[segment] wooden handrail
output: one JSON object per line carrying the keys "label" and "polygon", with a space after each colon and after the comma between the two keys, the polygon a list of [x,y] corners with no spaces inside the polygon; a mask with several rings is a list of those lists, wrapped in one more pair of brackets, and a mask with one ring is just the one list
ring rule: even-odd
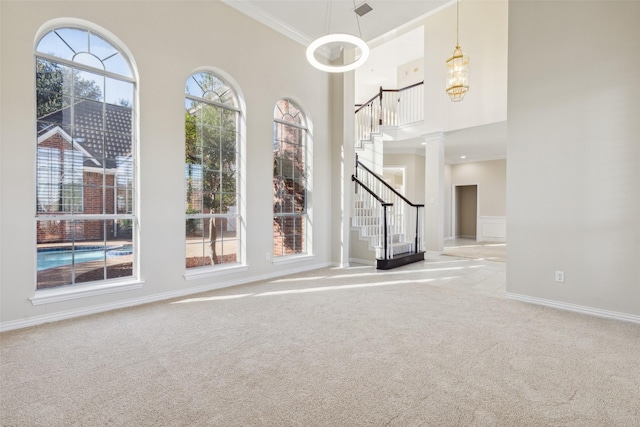
{"label": "wooden handrail", "polygon": [[393,206],[393,203],[390,203],[386,202],[377,195],[363,183],[357,178],[353,175],[352,175],[351,179],[356,182],[363,188],[373,197],[379,202],[380,202],[382,206]]}
{"label": "wooden handrail", "polygon": [[[360,107],[355,110],[355,113],[357,113],[362,109],[370,104],[377,98],[381,95],[379,94],[377,94],[364,103],[359,106]],[[357,104],[356,106],[358,106]]]}
{"label": "wooden handrail", "polygon": [[[399,197],[409,205],[413,207],[424,207],[424,204],[415,204],[410,201],[387,183],[387,182],[382,179],[375,173],[357,159],[356,160],[356,166],[360,166],[373,175],[377,177],[379,182],[383,184],[397,196]],[[353,175],[351,180],[357,180]],[[358,179],[359,184],[361,182]]]}
{"label": "wooden handrail", "polygon": [[380,88],[380,92],[367,101],[361,104],[357,104],[354,106],[358,107],[355,111],[355,113],[357,113],[362,109],[367,106],[379,97],[381,96],[381,93],[388,92],[399,92],[407,90],[424,84],[424,80],[420,82],[398,89],[384,89]]}
{"label": "wooden handrail", "polygon": [[424,81],[423,81],[398,89],[383,89],[383,92],[399,92],[413,88],[424,84]]}

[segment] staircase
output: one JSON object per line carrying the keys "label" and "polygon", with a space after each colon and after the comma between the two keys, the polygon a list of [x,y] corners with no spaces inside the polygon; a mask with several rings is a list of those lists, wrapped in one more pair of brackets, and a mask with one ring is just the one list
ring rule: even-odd
{"label": "staircase", "polygon": [[412,203],[386,183],[382,178],[361,162],[356,154],[356,167],[352,180],[355,184],[355,193],[352,211],[352,226],[358,230],[360,238],[368,241],[370,250],[375,251],[376,267],[384,270],[419,261],[424,260],[423,238],[424,228],[424,205]]}
{"label": "staircase", "polygon": [[362,149],[366,142],[375,142],[373,138],[382,136],[382,126],[393,127],[403,127],[417,124],[424,120],[424,82],[420,82],[400,89],[383,89],[381,86],[378,93],[362,105],[356,105],[355,114],[356,149]]}
{"label": "staircase", "polygon": [[375,253],[377,269],[388,269],[414,262],[424,260],[423,238],[424,228],[424,205],[413,204],[390,186],[380,177],[383,169],[383,125],[388,129],[412,126],[424,120],[424,81],[399,89],[384,89],[380,87],[379,93],[362,105],[357,105],[355,110],[356,150],[361,153],[356,155],[355,174],[351,177],[355,185],[355,194],[352,209],[352,227],[357,229],[360,238],[367,241],[369,249]]}

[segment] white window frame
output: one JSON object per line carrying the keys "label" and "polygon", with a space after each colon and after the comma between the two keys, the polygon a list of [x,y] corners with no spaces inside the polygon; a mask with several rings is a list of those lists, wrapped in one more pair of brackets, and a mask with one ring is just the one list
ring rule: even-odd
{"label": "white window frame", "polygon": [[[75,283],[75,270],[72,274],[71,286],[62,285],[39,289],[37,283],[34,296],[30,299],[33,305],[46,304],[125,290],[138,289],[145,283],[139,280],[138,269],[139,262],[138,243],[137,190],[138,186],[137,165],[138,167],[137,127],[136,123],[139,112],[137,106],[137,78],[130,56],[106,35],[106,31],[95,29],[95,25],[86,22],[86,25],[79,24],[57,25],[40,34],[34,50],[34,71],[38,60],[48,61],[80,71],[90,72],[108,78],[132,84],[131,105],[132,112],[131,123],[131,154],[132,174],[131,190],[136,195],[132,199],[131,213],[117,213],[117,184],[114,176],[113,190],[114,196],[114,213],[104,213],[104,204],[102,214],[90,214],[69,212],[51,213],[40,212],[37,205],[34,224],[36,230],[40,221],[79,221],[86,220],[113,221],[114,225],[123,220],[130,221],[132,228],[131,234],[132,254],[132,275],[123,277]],[[92,34],[101,38],[123,58],[129,68],[130,76],[104,70],[63,58],[50,53],[38,51],[38,46],[43,39],[52,33],[62,29],[73,29],[87,32],[88,38]],[[117,173],[100,168],[103,178],[103,188],[107,188],[105,176]],[[85,172],[90,171],[93,167],[85,165],[83,169],[83,181]],[[107,278],[107,266],[105,262],[103,276]],[[68,142],[72,142],[70,135],[64,135]],[[84,212],[84,189],[82,199],[82,207]],[[107,101],[102,93],[103,98],[101,102],[105,105]],[[36,158],[38,151],[40,140],[36,145]],[[74,271],[76,264],[73,260],[71,266]],[[103,237],[106,244],[108,237],[105,233]],[[74,244],[77,242],[74,237],[70,243]],[[61,164],[59,170],[65,168]],[[36,241],[36,249],[40,245]],[[36,122],[41,120],[36,116]],[[38,182],[36,174],[36,187]]]}
{"label": "white window frame", "polygon": [[[283,264],[311,258],[313,253],[312,248],[310,211],[309,200],[308,196],[311,190],[312,174],[312,168],[310,152],[312,144],[312,136],[308,125],[309,119],[298,103],[288,98],[282,98],[278,102],[285,101],[293,104],[303,119],[301,124],[274,117],[274,132],[273,139],[274,149],[278,141],[278,125],[290,126],[299,130],[303,131],[302,146],[304,153],[303,176],[304,184],[305,200],[304,211],[300,213],[284,212],[278,213],[272,207],[273,222],[274,224],[277,218],[300,218],[304,225],[304,246],[303,250],[289,254],[278,254],[275,250],[275,236],[272,230],[273,247],[272,251],[273,259],[273,263]],[[274,112],[278,109],[278,104],[275,105]],[[272,161],[275,162],[275,152]]]}
{"label": "white window frame", "polygon": [[[187,81],[200,74],[209,74],[222,83],[232,92],[232,104],[204,98],[197,95],[185,92],[184,100],[193,102],[205,104],[232,112],[236,115],[235,121],[236,125],[235,158],[236,204],[229,207],[231,212],[223,213],[189,213],[187,200],[188,186],[186,179],[188,165],[199,166],[202,174],[204,170],[204,163],[185,163],[185,234],[185,261],[188,256],[187,249],[188,243],[186,234],[187,230],[186,223],[190,221],[209,220],[212,224],[219,218],[233,221],[236,225],[236,261],[234,262],[187,267],[184,276],[185,280],[191,280],[214,275],[233,273],[247,270],[245,254],[244,217],[245,208],[243,204],[244,200],[244,189],[243,180],[244,168],[243,155],[244,151],[243,134],[244,113],[239,90],[229,80],[216,71],[205,69],[189,74]],[[202,241],[203,248],[206,243],[206,236],[202,235]],[[224,256],[224,240],[222,240],[223,248],[222,256]],[[203,250],[202,257],[206,256]]]}

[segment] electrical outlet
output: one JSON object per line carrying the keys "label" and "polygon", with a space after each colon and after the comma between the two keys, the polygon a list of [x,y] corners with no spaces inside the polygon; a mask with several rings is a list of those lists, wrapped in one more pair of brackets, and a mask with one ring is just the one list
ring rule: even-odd
{"label": "electrical outlet", "polygon": [[271,254],[268,250],[265,254],[265,260],[268,261],[271,259]]}
{"label": "electrical outlet", "polygon": [[564,283],[565,280],[564,271],[555,271],[555,281],[560,283]]}

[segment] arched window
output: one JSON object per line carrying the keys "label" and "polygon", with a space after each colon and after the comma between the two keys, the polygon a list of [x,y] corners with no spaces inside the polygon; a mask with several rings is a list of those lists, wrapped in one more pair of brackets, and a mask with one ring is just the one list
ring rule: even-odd
{"label": "arched window", "polygon": [[121,50],[104,37],[90,30],[77,27],[59,27],[45,34],[36,46],[37,144],[36,202],[37,246],[37,289],[133,276],[136,270],[133,257],[136,231],[135,187],[136,163],[136,139],[134,130],[136,82],[131,64]]}
{"label": "arched window", "polygon": [[297,105],[289,100],[283,99],[278,101],[274,109],[273,171],[273,257],[307,253],[308,233],[309,228],[307,210],[308,172],[308,155],[307,151],[308,133],[306,118]]}
{"label": "arched window", "polygon": [[186,216],[186,269],[218,264],[228,264],[242,262],[240,191],[240,126],[241,111],[237,94],[222,78],[210,72],[199,72],[188,77],[185,92],[185,166]]}

